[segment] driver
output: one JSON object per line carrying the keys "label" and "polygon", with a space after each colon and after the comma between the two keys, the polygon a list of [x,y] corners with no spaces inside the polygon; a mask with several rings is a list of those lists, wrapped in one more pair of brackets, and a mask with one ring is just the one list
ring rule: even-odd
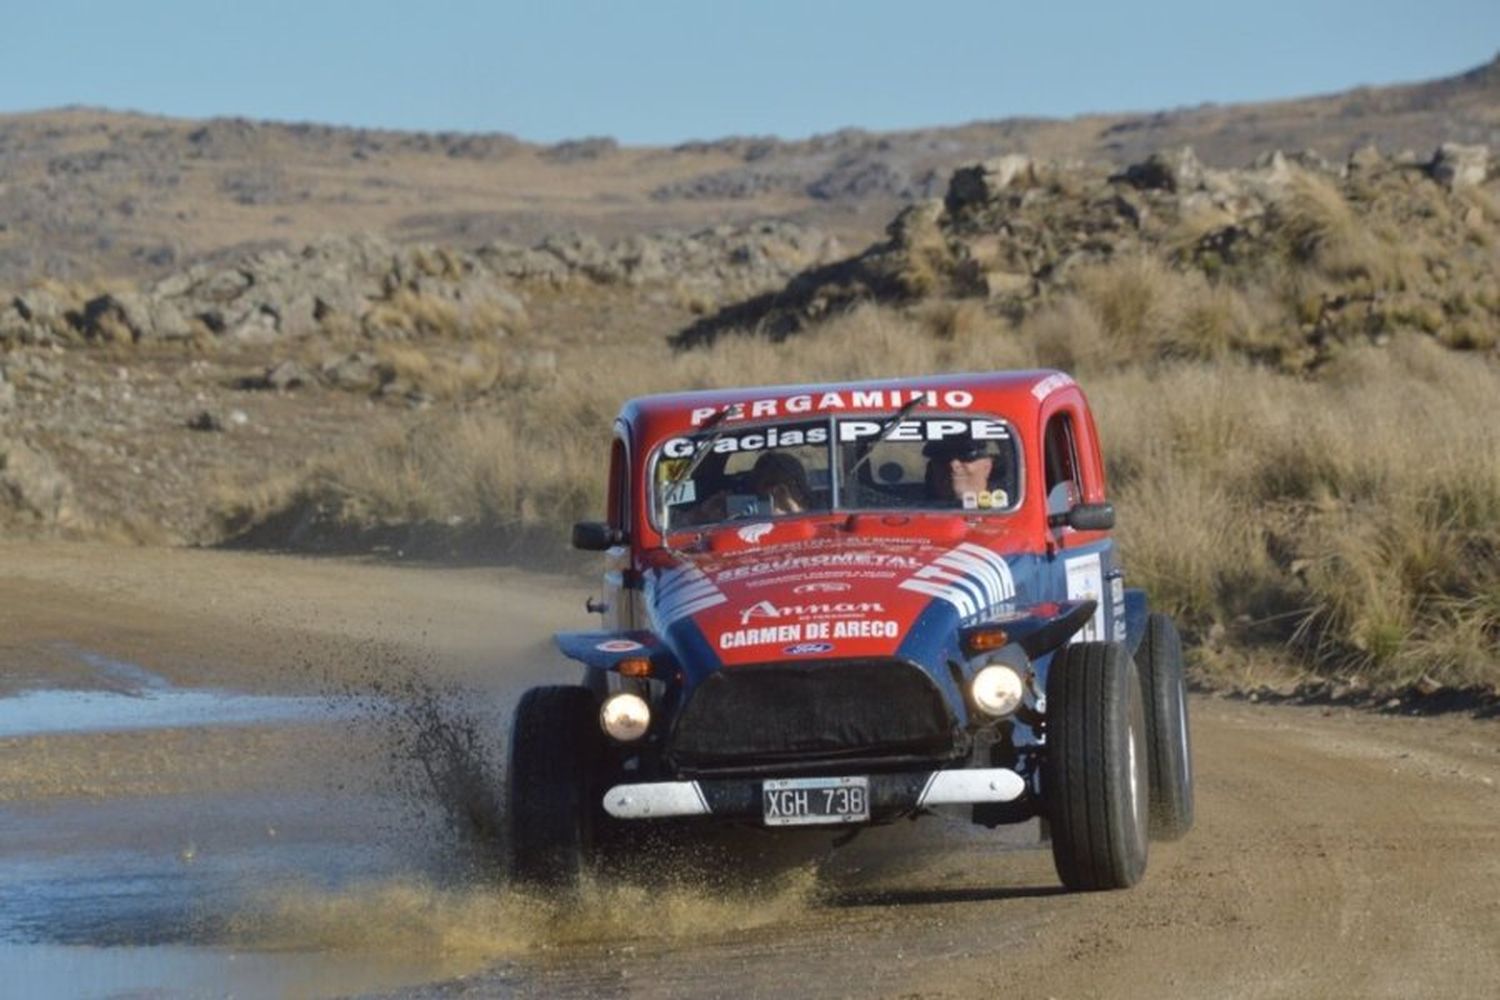
{"label": "driver", "polygon": [[745,488],[758,500],[755,509],[737,511],[732,508],[731,499],[733,495],[729,489],[719,490],[690,511],[677,518],[678,526],[711,524],[754,513],[765,515],[801,514],[811,507],[811,491],[807,474],[802,462],[793,455],[778,451],[768,451],[761,454],[745,477]]}
{"label": "driver", "polygon": [[792,455],[781,451],[767,451],[758,458],[748,477],[749,489],[755,494],[769,499],[771,514],[791,514],[805,512],[811,504],[808,476],[802,462]]}
{"label": "driver", "polygon": [[989,442],[976,440],[968,433],[930,442],[923,447],[923,456],[927,459],[926,482],[928,498],[973,510],[1009,507],[1009,496],[1000,485],[1001,461]]}

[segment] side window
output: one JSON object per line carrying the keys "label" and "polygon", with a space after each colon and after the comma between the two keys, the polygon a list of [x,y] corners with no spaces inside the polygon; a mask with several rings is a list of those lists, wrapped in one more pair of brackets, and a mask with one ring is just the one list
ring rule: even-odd
{"label": "side window", "polygon": [[630,469],[627,449],[624,441],[618,437],[613,440],[611,452],[607,507],[608,522],[612,527],[625,531],[629,529],[629,514],[628,505]]}
{"label": "side window", "polygon": [[1072,418],[1068,412],[1058,412],[1049,419],[1044,436],[1045,478],[1048,514],[1063,514],[1081,501],[1083,494],[1079,473]]}

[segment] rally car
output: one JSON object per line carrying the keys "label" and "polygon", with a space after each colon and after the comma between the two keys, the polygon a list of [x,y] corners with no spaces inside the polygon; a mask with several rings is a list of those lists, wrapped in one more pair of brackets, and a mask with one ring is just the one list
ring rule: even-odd
{"label": "rally car", "polygon": [[1082,390],[1061,371],[1030,371],[659,395],[629,401],[614,424],[605,521],[576,524],[574,546],[606,554],[599,629],[557,635],[562,652],[583,665],[582,684],[532,688],[517,705],[510,742],[508,807],[512,872],[520,882],[561,887],[577,881],[612,833],[649,824],[731,823],[844,831],[944,809],[988,827],[1041,817],[1062,883],[1079,891],[1129,887],[1145,873],[1149,839],[1180,838],[1193,822],[1193,782],[1180,641],[1170,617],[1149,611],[1144,592],[1124,586],[1094,420]]}

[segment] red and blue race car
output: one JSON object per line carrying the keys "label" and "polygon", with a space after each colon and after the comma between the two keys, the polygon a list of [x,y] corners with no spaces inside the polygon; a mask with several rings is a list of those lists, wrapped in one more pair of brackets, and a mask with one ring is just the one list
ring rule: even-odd
{"label": "red and blue race car", "polygon": [[1149,838],[1180,838],[1193,822],[1193,787],[1181,647],[1171,619],[1149,612],[1145,593],[1125,586],[1094,421],[1082,390],[1061,371],[1030,371],[673,394],[631,400],[617,418],[610,452],[607,520],[575,525],[574,546],[605,553],[602,629],[557,635],[561,651],[584,666],[582,685],[532,688],[517,706],[510,746],[509,816],[513,875],[523,882],[557,887],[576,881],[609,831],[637,824],[708,822],[845,829],[960,806],[984,826],[1043,819],[1061,881],[1080,890],[1127,888],[1145,873]]}

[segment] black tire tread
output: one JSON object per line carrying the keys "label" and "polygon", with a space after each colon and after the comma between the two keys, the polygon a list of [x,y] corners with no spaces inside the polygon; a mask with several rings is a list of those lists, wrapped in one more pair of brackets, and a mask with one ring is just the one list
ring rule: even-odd
{"label": "black tire tread", "polygon": [[1117,889],[1133,885],[1144,872],[1146,857],[1144,831],[1131,829],[1135,817],[1121,807],[1127,796],[1120,784],[1127,764],[1118,758],[1124,751],[1130,712],[1139,710],[1138,682],[1134,667],[1123,648],[1113,643],[1075,643],[1056,654],[1047,679],[1048,749],[1044,771],[1044,794],[1047,798],[1055,865],[1065,886],[1079,890]]}
{"label": "black tire tread", "polygon": [[588,794],[601,743],[594,718],[597,710],[595,697],[586,687],[548,686],[529,689],[517,704],[511,729],[507,813],[509,821],[510,870],[513,881],[540,888],[566,888],[578,883],[590,854],[594,804]]}
{"label": "black tire tread", "polygon": [[1179,719],[1187,720],[1185,704],[1179,716],[1179,700],[1185,697],[1181,640],[1170,615],[1154,613],[1149,616],[1145,633],[1135,655],[1135,659],[1146,704],[1148,757],[1151,782],[1151,835],[1154,839],[1168,841],[1179,839],[1191,830],[1194,820],[1194,792],[1192,782],[1190,733],[1184,737],[1187,749],[1185,754],[1178,738]]}

